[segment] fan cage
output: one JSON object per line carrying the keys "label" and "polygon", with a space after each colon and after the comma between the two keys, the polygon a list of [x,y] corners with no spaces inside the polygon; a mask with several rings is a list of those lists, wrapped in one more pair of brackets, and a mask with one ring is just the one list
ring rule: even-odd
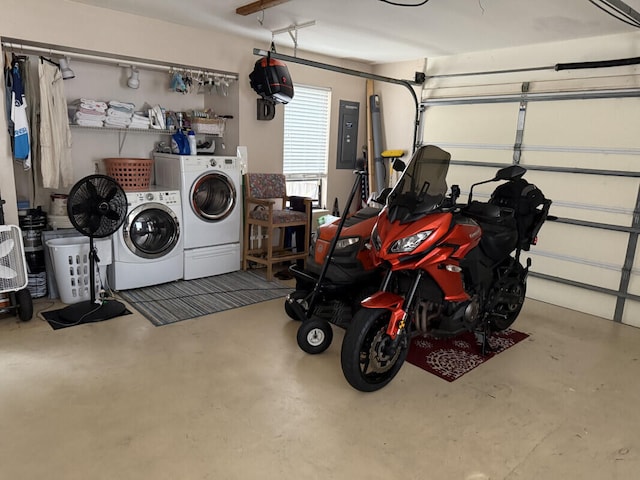
{"label": "fan cage", "polygon": [[[127,211],[127,198],[124,190],[113,177],[97,174],[83,178],[72,188],[67,201],[67,206],[69,218],[75,229],[81,234],[89,237],[98,238],[108,237],[120,228],[125,218]],[[110,218],[92,207],[94,201],[99,203],[108,198],[109,211],[118,215],[118,220]]]}
{"label": "fan cage", "polygon": [[15,272],[15,275],[10,278],[6,278],[6,275],[0,275],[0,293],[20,290],[26,288],[28,284],[28,278],[21,230],[16,225],[0,225],[0,246],[4,245],[4,248],[0,248],[1,253],[5,253],[5,249],[9,251],[0,257],[0,270],[7,272]]}

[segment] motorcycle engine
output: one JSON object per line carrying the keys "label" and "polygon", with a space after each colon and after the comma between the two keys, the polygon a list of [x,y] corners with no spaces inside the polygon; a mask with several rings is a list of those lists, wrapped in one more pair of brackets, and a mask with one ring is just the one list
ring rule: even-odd
{"label": "motorcycle engine", "polygon": [[474,295],[469,301],[458,303],[451,303],[443,301],[435,301],[420,298],[416,304],[413,317],[414,324],[418,331],[422,333],[427,333],[431,332],[440,335],[445,335],[456,334],[466,330],[473,330],[481,317],[481,307],[478,295]]}

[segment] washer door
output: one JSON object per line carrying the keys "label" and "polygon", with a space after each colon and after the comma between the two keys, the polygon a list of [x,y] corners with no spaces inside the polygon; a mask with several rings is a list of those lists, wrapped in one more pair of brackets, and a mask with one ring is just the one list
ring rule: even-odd
{"label": "washer door", "polygon": [[123,228],[123,238],[129,249],[137,256],[148,259],[157,259],[170,253],[179,240],[180,230],[179,221],[175,213],[168,206],[158,203],[147,203],[134,208],[128,215]]}
{"label": "washer door", "polygon": [[232,212],[236,204],[236,189],[229,177],[222,173],[218,172],[210,172],[199,177],[193,184],[191,190],[190,201],[192,209],[197,216],[205,221],[216,222],[224,219]]}

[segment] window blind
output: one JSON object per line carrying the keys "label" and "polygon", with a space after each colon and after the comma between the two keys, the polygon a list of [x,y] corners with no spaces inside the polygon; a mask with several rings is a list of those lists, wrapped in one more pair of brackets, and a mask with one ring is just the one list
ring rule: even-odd
{"label": "window blind", "polygon": [[324,88],[295,85],[294,98],[284,107],[284,148],[283,173],[288,176],[303,176],[307,175],[322,176],[327,174],[330,102],[331,90]]}

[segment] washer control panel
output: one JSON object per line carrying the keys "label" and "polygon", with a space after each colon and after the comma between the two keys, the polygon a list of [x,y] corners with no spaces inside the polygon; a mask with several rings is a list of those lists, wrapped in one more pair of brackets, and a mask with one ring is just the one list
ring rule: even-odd
{"label": "washer control panel", "polygon": [[163,204],[169,206],[173,206],[180,205],[180,192],[175,190],[160,190],[156,191],[134,192],[126,192],[129,207],[133,207],[141,204],[154,202]]}

